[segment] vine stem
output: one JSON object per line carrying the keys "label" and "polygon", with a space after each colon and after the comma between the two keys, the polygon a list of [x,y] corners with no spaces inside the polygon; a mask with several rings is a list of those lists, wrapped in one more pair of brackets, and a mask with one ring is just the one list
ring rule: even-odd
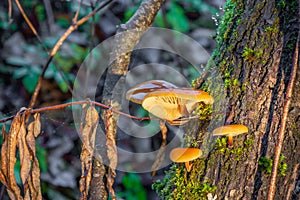
{"label": "vine stem", "polygon": [[[113,112],[124,116],[132,119],[140,121],[147,120],[156,120],[156,118],[144,117],[140,118],[135,116],[132,116],[126,113],[124,113],[111,107],[101,103],[95,101],[85,100],[86,101],[82,101],[70,102],[62,104],[44,107],[43,108],[31,109],[24,109],[24,112],[27,112],[28,114],[41,113],[41,112],[57,110],[63,109],[70,106],[75,105],[90,104],[101,107],[105,109],[109,109]],[[0,119],[0,123],[2,123],[11,120],[16,116],[14,115],[3,119]]]}
{"label": "vine stem", "polygon": [[284,134],[286,129],[286,125],[288,114],[289,108],[290,106],[293,89],[294,83],[295,82],[298,65],[298,46],[300,34],[298,37],[296,45],[295,50],[291,75],[288,85],[286,93],[282,116],[281,119],[280,127],[278,135],[277,142],[275,149],[273,164],[273,166],[270,180],[268,196],[268,200],[273,200],[275,195],[276,185],[276,179],[281,150],[284,137]]}
{"label": "vine stem", "polygon": [[[26,22],[29,27],[38,40],[43,46],[43,49],[44,47],[47,52],[47,49],[43,43],[42,40],[38,34],[32,23],[30,21],[24,11],[19,1],[20,0],[15,0],[15,2],[18,8]],[[11,18],[12,10],[11,3],[9,0],[9,6],[10,4],[9,9],[10,7],[9,11],[9,15]]]}

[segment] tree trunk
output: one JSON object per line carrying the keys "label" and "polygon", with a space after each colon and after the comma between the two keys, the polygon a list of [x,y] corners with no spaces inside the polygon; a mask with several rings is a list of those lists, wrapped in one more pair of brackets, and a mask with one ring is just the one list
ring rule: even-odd
{"label": "tree trunk", "polygon": [[[163,182],[156,183],[154,187],[164,199],[207,199],[210,195],[219,199],[267,199],[270,180],[270,172],[282,116],[286,90],[290,77],[297,38],[299,34],[299,2],[295,0],[291,1],[259,0],[250,1],[228,0],[226,5],[224,16],[218,29],[217,46],[212,58],[223,76],[228,98],[227,110],[233,110],[231,123],[245,124],[249,129],[249,133],[242,136],[235,136],[232,148],[228,148],[224,138],[218,139],[214,149],[205,160],[198,159],[194,162],[194,166],[191,172],[187,174],[182,164],[177,164],[171,168]],[[300,68],[298,67],[290,109],[281,153],[282,157],[280,163],[277,177],[275,199],[300,199],[300,136],[299,132],[300,128]]]}

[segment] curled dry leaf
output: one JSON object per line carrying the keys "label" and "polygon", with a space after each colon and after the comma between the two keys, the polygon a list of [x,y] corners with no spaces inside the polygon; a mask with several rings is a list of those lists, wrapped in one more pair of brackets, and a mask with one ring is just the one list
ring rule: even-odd
{"label": "curled dry leaf", "polygon": [[[85,118],[83,122],[82,120],[81,127],[82,144],[82,151],[80,156],[82,167],[82,174],[80,180],[80,189],[81,195],[80,199],[87,199],[88,195],[88,192],[91,184],[92,170],[92,165],[94,149],[95,137],[98,124],[99,120],[98,112],[95,108],[91,106],[87,110],[85,114]],[[83,109],[84,111],[84,106]]]}
{"label": "curled dry leaf", "polygon": [[[22,122],[18,136],[18,142],[17,144],[19,149],[20,163],[20,174],[23,186],[24,185],[25,185],[28,176],[30,172],[31,166],[31,158],[30,160],[31,155],[30,155],[26,140],[26,130],[25,125],[23,120]],[[26,189],[28,188],[25,188],[25,193],[27,192]]]}
{"label": "curled dry leaf", "polygon": [[[31,168],[31,170],[25,183],[24,188],[25,199],[42,199],[41,189],[40,184],[40,171],[39,164],[38,160],[36,156],[36,150],[35,137],[36,137],[40,134],[41,130],[40,116],[39,112],[34,115],[34,121],[30,123],[28,127],[28,131],[26,137],[26,143],[28,150],[30,154]],[[26,173],[25,175],[22,176],[26,176]],[[22,162],[21,165],[22,167]]]}
{"label": "curled dry leaf", "polygon": [[[2,182],[5,186],[6,184],[5,175],[3,173],[1,169],[0,171],[0,182]],[[4,123],[2,126],[2,135],[3,139],[5,139],[7,135],[6,129],[5,129],[6,127]],[[6,162],[5,161],[7,160],[3,159],[2,155],[1,154],[0,161],[2,167],[4,163],[2,161]]]}
{"label": "curled dry leaf", "polygon": [[40,171],[38,161],[36,157],[35,148],[35,138],[40,132],[40,121],[39,114],[34,114],[34,121],[28,125],[28,132],[26,131],[25,120],[25,115],[17,113],[12,122],[9,133],[5,133],[5,129],[2,129],[4,140],[1,151],[1,180],[4,176],[4,181],[1,181],[6,185],[8,194],[11,199],[23,199],[20,193],[20,189],[16,182],[14,171],[16,160],[16,150],[18,146],[20,158],[20,166],[21,164],[20,174],[24,190],[24,199],[42,199],[41,191],[40,186]]}
{"label": "curled dry leaf", "polygon": [[110,163],[107,175],[107,186],[109,191],[112,196],[113,199],[116,199],[116,197],[115,193],[113,189],[113,185],[116,174],[115,170],[117,165],[117,153],[116,142],[115,140],[117,128],[116,126],[116,122],[114,118],[113,113],[111,110],[107,110],[105,116],[105,123],[107,142],[106,141],[107,151],[107,155]]}
{"label": "curled dry leaf", "polygon": [[164,121],[162,120],[160,120],[160,127],[162,135],[162,143],[158,153],[155,161],[152,166],[151,173],[152,178],[154,176],[156,172],[162,164],[164,160],[165,156],[165,147],[167,143],[166,139],[167,137],[167,128]]}
{"label": "curled dry leaf", "polygon": [[8,194],[11,199],[23,199],[20,193],[20,189],[17,184],[16,181],[14,172],[14,168],[16,161],[16,152],[18,135],[21,134],[20,132],[24,130],[26,128],[21,126],[25,126],[24,123],[24,116],[19,113],[17,113],[12,122],[9,133],[7,134],[6,132],[5,136],[1,151],[1,168],[0,166],[2,176],[6,177],[5,178],[5,182],[4,183],[7,189]]}

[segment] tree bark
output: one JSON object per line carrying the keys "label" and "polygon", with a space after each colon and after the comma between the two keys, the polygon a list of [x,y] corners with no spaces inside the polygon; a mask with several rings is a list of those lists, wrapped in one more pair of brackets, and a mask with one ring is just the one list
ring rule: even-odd
{"label": "tree bark", "polygon": [[[198,160],[194,162],[194,168],[188,176],[182,171],[183,165],[177,165],[169,170],[166,176],[169,180],[175,177],[183,182],[184,186],[175,181],[159,183],[158,188],[164,192],[159,192],[162,196],[171,195],[167,198],[177,199],[179,195],[186,199],[207,199],[209,194],[220,199],[267,199],[270,177],[269,168],[262,158],[273,159],[275,147],[285,100],[285,95],[290,76],[295,48],[299,31],[299,1],[281,1],[269,0],[239,1],[228,0],[226,5],[224,16],[218,29],[217,46],[212,57],[224,79],[228,101],[227,109],[230,110],[233,106],[233,114],[232,123],[244,124],[250,129],[248,134],[234,138],[234,146],[230,149],[219,139],[214,149],[205,160]],[[275,199],[300,199],[300,183],[300,136],[299,132],[300,126],[300,71],[298,67],[287,125],[281,153],[284,157],[281,161],[277,177]],[[195,193],[191,192],[197,181],[201,192]],[[195,125],[191,124],[187,129],[187,135],[189,135],[189,128]],[[284,164],[288,164],[285,172]],[[203,189],[204,184],[209,186]]]}

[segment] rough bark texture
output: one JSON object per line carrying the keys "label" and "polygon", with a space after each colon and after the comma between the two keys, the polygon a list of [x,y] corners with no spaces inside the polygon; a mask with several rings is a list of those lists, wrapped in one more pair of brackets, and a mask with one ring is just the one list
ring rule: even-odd
{"label": "rough bark texture", "polygon": [[[173,190],[172,199],[179,199],[179,194],[182,196],[189,195],[183,199],[207,199],[209,192],[219,199],[267,199],[270,176],[267,171],[269,167],[263,166],[262,158],[273,158],[280,123],[282,114],[286,89],[289,81],[295,47],[299,31],[299,0],[288,1],[262,0],[246,1],[228,1],[223,19],[218,30],[219,34],[217,38],[218,46],[212,57],[224,78],[228,101],[227,110],[234,106],[234,112],[232,123],[239,123],[248,126],[249,134],[242,136],[234,137],[234,146],[231,150],[219,139],[215,148],[205,160],[199,160],[194,163],[194,168],[187,178],[182,169],[182,165],[177,165],[171,169],[167,176],[170,181],[174,176],[183,182],[184,186],[175,181],[165,182],[157,187],[164,196]],[[282,151],[283,158],[278,169],[283,171],[278,173],[276,188],[275,199],[300,199],[300,183],[300,136],[299,132],[300,124],[300,72],[298,68],[288,120]],[[207,189],[203,189],[197,196],[191,197],[192,187],[196,185],[189,183],[199,181],[201,191],[203,184],[208,185]],[[284,177],[284,171],[284,163],[288,165]],[[185,188],[183,192],[179,187]],[[189,128],[186,134],[189,135]]]}
{"label": "rough bark texture", "polygon": [[[237,14],[241,11],[241,14],[233,18],[227,37],[225,36],[220,49],[221,54],[217,59],[222,62],[216,62],[220,67],[223,74],[232,70],[230,83],[233,83],[235,79],[238,79],[237,85],[230,85],[228,92],[230,99],[229,104],[235,106],[234,122],[245,124],[249,127],[250,133],[243,138],[253,141],[252,145],[246,147],[244,141],[235,142],[236,147],[245,147],[249,150],[243,156],[240,161],[236,160],[231,154],[229,157],[220,155],[219,160],[222,164],[218,166],[213,166],[207,171],[206,176],[222,187],[218,187],[220,192],[220,196],[231,199],[265,199],[268,191],[269,177],[264,168],[258,165],[259,161],[262,157],[272,158],[279,128],[284,100],[285,92],[287,86],[292,65],[293,52],[299,31],[298,12],[299,6],[297,1],[291,1],[285,5],[281,5],[275,1],[252,1],[248,4],[236,3],[235,9]],[[287,163],[288,167],[285,178],[279,175],[277,182],[277,188],[276,199],[286,199],[288,190],[294,190],[296,181],[291,178],[300,159],[300,153],[293,151],[299,147],[299,135],[295,130],[287,129],[282,153],[286,158],[282,161]],[[293,118],[292,112],[289,116],[289,124],[296,125],[297,121],[290,120]],[[299,93],[299,87],[295,87],[294,95]],[[224,166],[228,166],[230,170],[217,169]],[[298,99],[293,97],[293,108]],[[244,91],[241,87],[243,83],[246,87]],[[217,177],[214,172],[220,171]],[[299,76],[297,76],[297,83],[299,83]]]}
{"label": "rough bark texture", "polygon": [[[119,108],[122,92],[123,91],[116,91],[115,86],[119,81],[123,84],[125,80],[124,78],[128,70],[128,65],[129,67],[131,53],[143,34],[151,25],[164,0],[144,0],[133,16],[129,20],[126,24],[121,24],[114,41],[115,43],[110,57],[111,61],[109,66],[104,85],[102,102],[105,104],[115,108]],[[115,169],[117,165],[117,150],[115,138],[116,136],[118,119],[118,115],[111,115],[111,119],[104,123],[110,123],[106,126],[107,140],[107,157],[103,156],[102,160],[109,160],[104,163],[109,163],[108,176],[107,180],[103,180],[108,182],[108,187],[113,199],[115,199],[112,187],[116,175],[115,173]],[[107,199],[106,190],[105,186],[101,185],[93,184],[99,181],[103,183],[102,177],[92,177],[91,194],[91,199],[96,198],[97,194],[101,195],[104,194],[106,195],[97,198],[103,199]],[[94,162],[100,166],[94,167],[93,171],[94,173],[104,174],[106,171],[105,166],[100,162]],[[115,89],[116,97],[112,100],[112,94]],[[117,102],[118,98],[120,102]]]}

